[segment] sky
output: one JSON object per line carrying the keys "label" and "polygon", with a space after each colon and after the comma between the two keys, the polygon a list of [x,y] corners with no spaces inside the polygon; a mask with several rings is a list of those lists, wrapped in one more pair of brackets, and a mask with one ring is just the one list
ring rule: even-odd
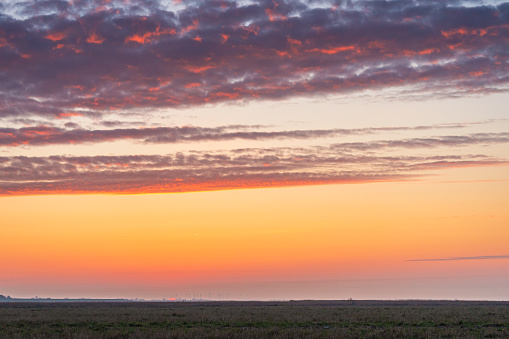
{"label": "sky", "polygon": [[328,0],[206,0],[66,0],[25,1],[7,0],[0,4],[0,294],[16,297],[89,298],[190,298],[255,300],[324,299],[460,299],[509,300],[509,111],[509,1],[425,0],[354,1]]}

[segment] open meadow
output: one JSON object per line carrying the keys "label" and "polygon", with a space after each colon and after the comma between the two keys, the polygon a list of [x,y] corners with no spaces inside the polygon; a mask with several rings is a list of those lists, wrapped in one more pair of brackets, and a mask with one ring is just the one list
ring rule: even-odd
{"label": "open meadow", "polygon": [[0,338],[264,338],[379,338],[383,337],[402,338],[509,338],[509,302],[422,301],[348,301],[237,302],[109,302],[24,302],[0,303]]}

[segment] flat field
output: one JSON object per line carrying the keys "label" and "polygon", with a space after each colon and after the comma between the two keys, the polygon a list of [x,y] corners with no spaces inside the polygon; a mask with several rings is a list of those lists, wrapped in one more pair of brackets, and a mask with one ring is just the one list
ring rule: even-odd
{"label": "flat field", "polygon": [[509,338],[509,302],[422,301],[301,301],[279,302],[113,302],[109,303],[95,302],[0,302],[0,338]]}

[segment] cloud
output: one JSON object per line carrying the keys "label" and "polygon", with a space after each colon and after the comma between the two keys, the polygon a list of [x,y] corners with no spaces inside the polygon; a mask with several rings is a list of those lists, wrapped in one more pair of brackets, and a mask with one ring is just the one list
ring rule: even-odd
{"label": "cloud", "polygon": [[413,262],[422,261],[450,261],[471,260],[483,260],[504,259],[509,259],[509,255],[500,255],[496,256],[483,256],[463,257],[456,257],[444,258],[426,259],[422,259],[406,260],[409,261],[415,261]]}
{"label": "cloud", "polygon": [[336,149],[373,151],[390,148],[405,148],[409,149],[424,148],[449,147],[455,147],[480,144],[509,143],[509,133],[502,132],[500,133],[477,133],[469,135],[463,135],[443,136],[424,138],[414,138],[395,140],[388,140],[368,142],[344,143],[334,144],[332,147]]}
{"label": "cloud", "polygon": [[20,156],[0,157],[0,195],[8,195],[102,193],[128,194],[158,192],[182,192],[248,188],[327,184],[414,180],[428,174],[426,171],[455,167],[508,165],[509,162],[481,155],[439,155],[431,156],[383,155],[378,152],[374,155],[369,152],[343,149],[339,150],[334,147],[310,147],[306,148],[256,148],[209,152],[201,151],[163,155],[95,156],[65,156],[31,157]]}
{"label": "cloud", "polygon": [[[278,130],[273,126],[169,126],[146,127],[141,121],[151,121],[151,111],[255,100],[276,100],[297,97],[359,94],[366,90],[386,90],[401,97],[422,98],[505,92],[509,89],[509,5],[476,1],[399,1],[214,0],[170,1],[148,0],[48,0],[35,2],[11,1],[0,7],[0,120],[10,126],[0,128],[0,147],[77,144],[127,140],[149,144],[241,140],[311,139],[408,131],[461,128],[463,124],[384,128]],[[506,165],[505,160],[483,155],[442,154],[435,156],[409,156],[407,151],[509,143],[509,133],[478,133],[474,134],[341,143],[325,146],[294,148],[260,148],[154,155],[72,157],[68,156],[36,157],[13,156],[0,158],[0,194],[107,193],[170,192],[334,183],[389,181],[415,179],[436,170],[453,167]],[[93,118],[93,128],[87,129],[79,124],[86,118]],[[138,121],[118,121],[126,116]]]}
{"label": "cloud", "polygon": [[157,0],[53,1],[39,2],[13,2],[0,17],[0,117],[37,115],[56,118],[72,113],[100,116],[143,108],[170,108],[252,100],[273,100],[303,96],[352,94],[368,89],[399,88],[402,94],[436,96],[507,91],[509,78],[509,6],[457,1],[383,1],[357,2],[342,1],[320,2],[321,8],[311,1],[192,1],[168,5]]}
{"label": "cloud", "polygon": [[[193,126],[173,127],[134,128],[94,130],[81,129],[77,124],[68,123],[64,126],[72,128],[68,129],[48,126],[40,126],[17,128],[0,128],[0,146],[39,145],[64,144],[94,143],[127,139],[142,141],[146,143],[166,143],[212,141],[221,141],[241,139],[250,140],[306,139],[353,135],[372,134],[383,132],[390,132],[440,129],[463,128],[465,124],[448,124],[410,127],[388,127],[349,129],[294,130],[284,131],[259,131],[263,126],[256,125],[246,126],[242,125],[214,127],[210,128]],[[489,135],[493,139],[485,140],[488,136],[474,136],[476,142],[504,142],[509,139],[509,135]],[[116,126],[122,123],[105,121],[102,125],[111,126]],[[413,143],[427,143],[432,144],[432,139],[428,140],[414,140]],[[362,144],[370,148],[381,147],[384,145]],[[362,147],[354,144],[347,144],[349,148]],[[464,143],[472,143],[473,140],[463,140]],[[456,139],[456,144],[462,141]]]}

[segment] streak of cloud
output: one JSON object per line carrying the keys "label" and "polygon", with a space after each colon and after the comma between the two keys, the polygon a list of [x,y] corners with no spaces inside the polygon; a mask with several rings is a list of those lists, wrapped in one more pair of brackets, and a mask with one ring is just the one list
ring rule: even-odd
{"label": "streak of cloud", "polygon": [[420,262],[427,261],[425,262],[434,261],[450,261],[471,260],[483,260],[504,259],[509,259],[509,255],[500,255],[496,256],[482,256],[462,257],[438,258],[430,259],[418,259],[408,260],[406,261]]}
{"label": "streak of cloud", "polygon": [[[255,131],[264,127],[255,125],[249,126],[224,126],[209,128],[193,126],[172,127],[136,128],[93,130],[87,130],[78,128],[68,129],[46,126],[41,126],[17,128],[0,128],[0,146],[39,145],[65,144],[93,143],[128,139],[142,141],[146,143],[167,143],[213,141],[223,141],[240,139],[251,140],[308,139],[353,135],[372,134],[384,132],[416,131],[438,129],[463,128],[465,124],[446,124],[442,125],[417,126],[413,127],[385,127],[350,129],[330,129],[275,131]],[[491,140],[485,140],[487,136],[476,138],[477,142],[497,141],[502,142],[509,139],[509,135],[493,135]],[[367,148],[382,147],[382,145],[366,145]],[[414,140],[414,143],[421,142],[431,142],[431,140]],[[362,147],[351,143],[351,148]],[[461,140],[466,143],[470,140]],[[77,125],[68,125],[74,127]],[[457,144],[460,140],[456,140]]]}
{"label": "streak of cloud", "polygon": [[424,138],[414,138],[395,140],[387,140],[367,142],[341,143],[332,145],[332,147],[339,150],[341,149],[348,150],[359,150],[372,151],[390,148],[405,148],[410,149],[443,147],[445,146],[454,147],[481,144],[509,143],[509,133],[502,132],[500,133],[477,133],[469,135],[461,135],[443,136]]}

